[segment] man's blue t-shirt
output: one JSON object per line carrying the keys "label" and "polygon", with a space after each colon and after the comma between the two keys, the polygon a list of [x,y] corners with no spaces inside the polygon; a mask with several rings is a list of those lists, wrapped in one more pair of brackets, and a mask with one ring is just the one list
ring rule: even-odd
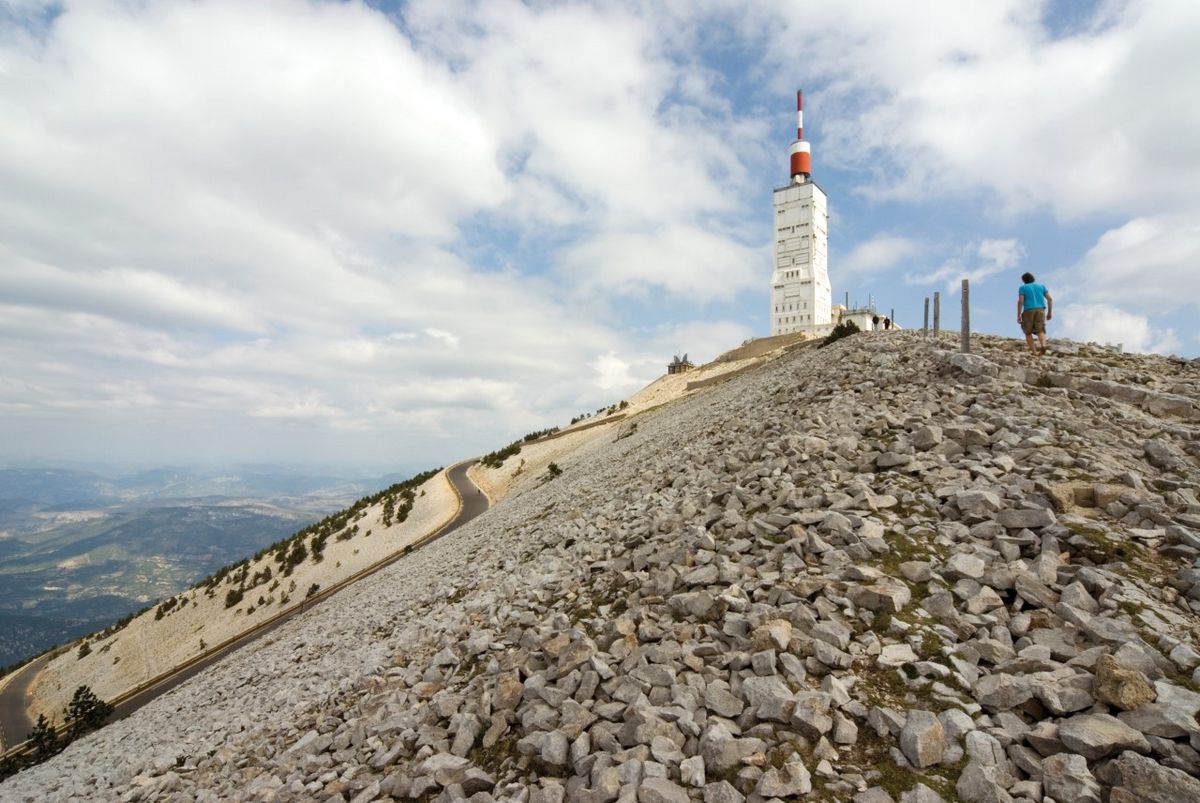
{"label": "man's blue t-shirt", "polygon": [[1046,308],[1045,300],[1046,287],[1039,283],[1027,283],[1019,286],[1019,292],[1023,299],[1023,310]]}

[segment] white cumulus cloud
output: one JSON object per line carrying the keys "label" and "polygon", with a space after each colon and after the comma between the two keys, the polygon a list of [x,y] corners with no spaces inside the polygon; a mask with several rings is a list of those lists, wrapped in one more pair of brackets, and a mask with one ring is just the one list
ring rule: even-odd
{"label": "white cumulus cloud", "polygon": [[842,274],[871,273],[901,265],[920,253],[921,249],[919,242],[907,237],[885,234],[881,234],[855,245],[848,254],[837,261],[837,271]]}
{"label": "white cumulus cloud", "polygon": [[1200,219],[1190,213],[1136,218],[1104,233],[1076,267],[1063,273],[1063,279],[1070,283],[1075,293],[1085,299],[1126,304],[1132,303],[1160,310],[1188,306],[1200,306]]}
{"label": "white cumulus cloud", "polygon": [[905,280],[912,284],[943,284],[950,289],[957,287],[962,279],[979,282],[1001,272],[1015,270],[1024,256],[1024,248],[1016,239],[987,239],[977,243],[973,243],[932,271],[908,274]]}
{"label": "white cumulus cloud", "polygon": [[1060,326],[1062,334],[1069,339],[1115,345],[1120,343],[1126,351],[1140,352],[1171,353],[1180,348],[1181,343],[1173,330],[1154,327],[1146,316],[1134,314],[1108,304],[1092,304],[1075,303],[1057,306],[1051,324]]}

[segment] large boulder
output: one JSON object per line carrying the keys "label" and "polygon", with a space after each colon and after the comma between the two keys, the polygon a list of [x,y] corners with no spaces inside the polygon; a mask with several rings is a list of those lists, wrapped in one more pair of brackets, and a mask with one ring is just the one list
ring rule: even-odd
{"label": "large boulder", "polygon": [[1115,717],[1105,714],[1081,714],[1059,722],[1058,736],[1067,750],[1080,754],[1089,760],[1097,760],[1121,751],[1132,750],[1144,753],[1149,752],[1150,746],[1143,734]]}
{"label": "large boulder", "polygon": [[904,609],[911,601],[911,592],[907,584],[897,579],[885,576],[877,580],[874,584],[856,589],[853,593],[854,602],[861,607],[874,611],[894,614]]}
{"label": "large boulder", "polygon": [[945,735],[942,723],[933,712],[922,710],[913,710],[909,712],[900,736],[900,744],[903,754],[913,766],[922,769],[942,762],[946,744]]}
{"label": "large boulder", "polygon": [[1144,674],[1135,670],[1122,667],[1110,654],[1104,654],[1098,659],[1095,668],[1094,696],[1099,700],[1112,705],[1124,711],[1129,711],[1156,700],[1157,694]]}
{"label": "large boulder", "polygon": [[769,769],[762,775],[755,791],[764,798],[792,798],[810,793],[813,789],[811,776],[798,754],[792,753],[780,769]]}
{"label": "large boulder", "polygon": [[1101,787],[1089,770],[1087,760],[1081,755],[1070,753],[1061,753],[1046,758],[1041,762],[1043,789],[1045,794],[1055,800],[1067,803],[1101,803]]}
{"label": "large boulder", "polygon": [[1154,760],[1128,750],[1099,770],[1100,780],[1112,786],[1108,803],[1177,803],[1200,800],[1200,781],[1180,770],[1167,767]]}

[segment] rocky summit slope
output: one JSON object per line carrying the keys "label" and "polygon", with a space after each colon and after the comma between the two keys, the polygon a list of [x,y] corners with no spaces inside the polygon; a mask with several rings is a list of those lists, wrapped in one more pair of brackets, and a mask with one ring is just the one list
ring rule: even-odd
{"label": "rocky summit slope", "polygon": [[821,350],[803,349],[697,396],[648,413],[630,437],[594,442],[558,462],[564,474],[508,499],[472,524],[357,585],[138,712],[0,786],[3,800],[299,800],[730,801],[800,798],[828,801],[1200,801],[1200,616],[1200,441],[1200,368],[1194,363],[1063,343],[1040,361],[1024,355],[1016,341],[982,338],[975,355],[958,355],[916,332],[855,336]]}

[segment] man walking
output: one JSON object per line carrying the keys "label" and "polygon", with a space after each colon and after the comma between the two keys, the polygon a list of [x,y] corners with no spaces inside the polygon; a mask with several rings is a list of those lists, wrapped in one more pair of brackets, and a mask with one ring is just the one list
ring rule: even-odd
{"label": "man walking", "polygon": [[[1036,283],[1033,274],[1027,272],[1022,275],[1023,284],[1019,289],[1017,306],[1018,322],[1024,332],[1027,345],[1031,353],[1035,355],[1045,354],[1046,349],[1046,337],[1045,330],[1046,322],[1052,318],[1053,299],[1044,284]],[[1038,335],[1038,346],[1034,344],[1034,334]]]}

